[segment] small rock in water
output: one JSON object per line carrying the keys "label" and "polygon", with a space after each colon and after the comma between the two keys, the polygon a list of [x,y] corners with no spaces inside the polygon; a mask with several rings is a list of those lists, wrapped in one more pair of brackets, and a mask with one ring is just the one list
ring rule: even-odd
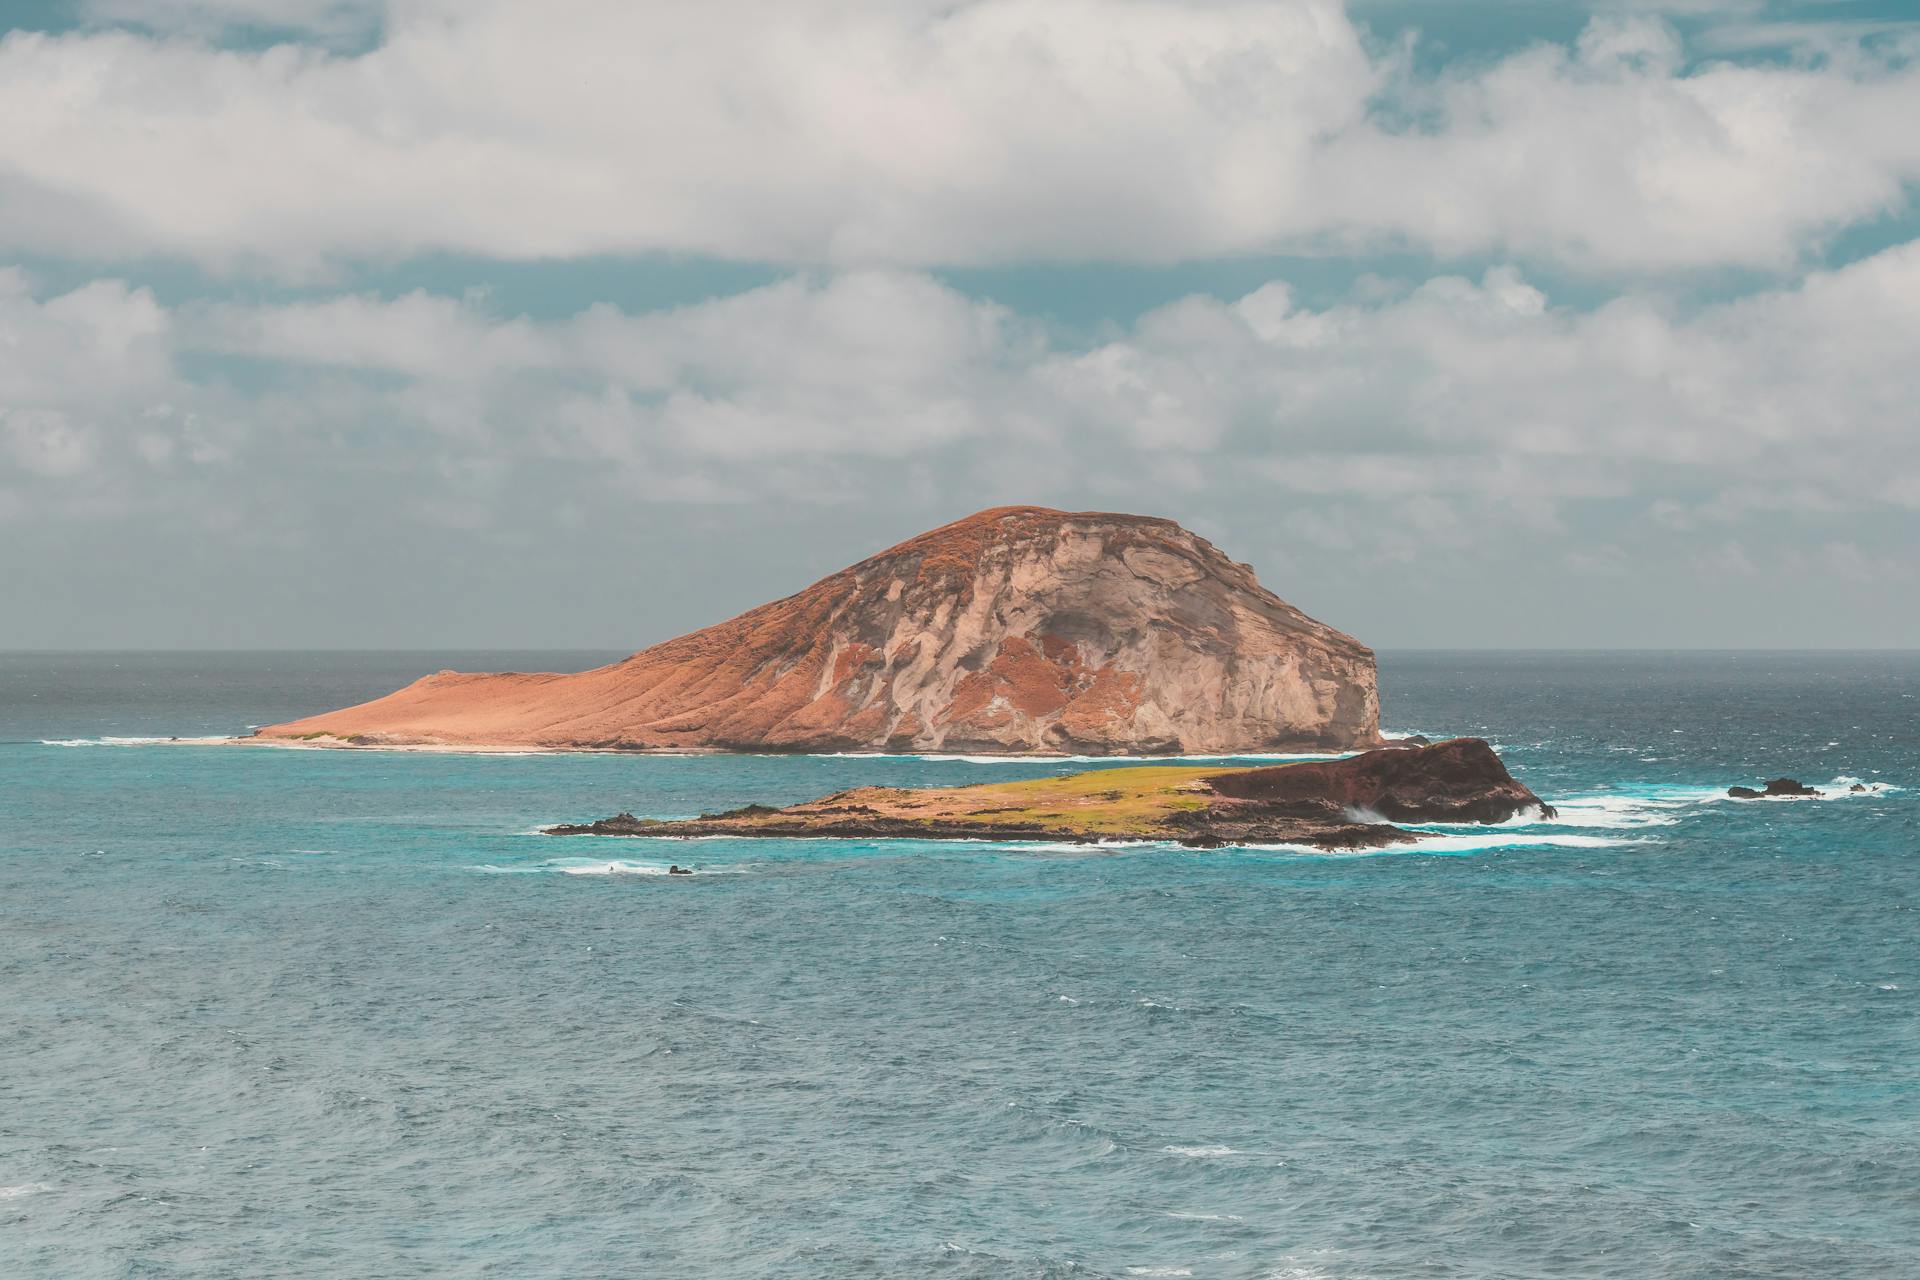
{"label": "small rock in water", "polygon": [[689,875],[694,874],[690,868],[683,868],[675,864],[670,864],[668,875]]}

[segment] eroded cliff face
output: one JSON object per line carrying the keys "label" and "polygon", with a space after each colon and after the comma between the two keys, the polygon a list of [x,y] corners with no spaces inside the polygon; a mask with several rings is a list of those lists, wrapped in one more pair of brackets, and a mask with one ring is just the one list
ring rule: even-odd
{"label": "eroded cliff face", "polygon": [[923,534],[788,597],[594,671],[565,674],[438,674],[372,703],[261,730],[262,737],[400,744],[758,750],[1129,754],[1216,753],[1364,747],[1379,742],[1374,655],[1357,641],[1300,613],[1258,584],[1252,572],[1171,521],[1124,515],[1000,507]]}

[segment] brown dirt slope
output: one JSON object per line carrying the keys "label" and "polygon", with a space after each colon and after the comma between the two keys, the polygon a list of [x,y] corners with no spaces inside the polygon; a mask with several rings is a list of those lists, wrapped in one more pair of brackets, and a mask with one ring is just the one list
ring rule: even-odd
{"label": "brown dirt slope", "polygon": [[1013,506],[992,509],[913,538],[785,598],[595,670],[571,674],[440,672],[373,702],[262,729],[259,736],[320,744],[581,747],[624,749],[1149,754],[1355,748],[1379,742],[1374,655],[1357,641],[1302,614],[1259,585],[1251,571],[1170,520]]}

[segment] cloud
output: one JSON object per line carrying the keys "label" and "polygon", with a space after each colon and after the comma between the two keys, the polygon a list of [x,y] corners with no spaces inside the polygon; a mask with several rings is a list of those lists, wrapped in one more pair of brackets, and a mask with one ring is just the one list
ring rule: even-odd
{"label": "cloud", "polygon": [[184,35],[210,41],[230,39],[249,32],[293,36],[331,45],[355,46],[376,35],[386,6],[383,0],[78,0],[78,16],[89,25],[125,26],[162,35]]}
{"label": "cloud", "polygon": [[1700,33],[1697,43],[1704,52],[1723,56],[1763,52],[1786,51],[1804,59],[1847,59],[1865,42],[1875,42],[1894,55],[1910,59],[1920,52],[1920,19],[1861,20],[1787,21],[1731,21],[1713,26]]}
{"label": "cloud", "polygon": [[1920,507],[1920,444],[1910,426],[1920,396],[1920,241],[1787,287],[1692,311],[1642,292],[1583,309],[1561,306],[1511,266],[1318,309],[1299,305],[1283,281],[1235,298],[1183,298],[1093,346],[911,270],[871,269],[804,275],[697,305],[637,314],[602,305],[554,321],[493,314],[482,296],[347,296],[278,304],[194,303],[170,307],[112,280],[41,298],[21,273],[0,274],[0,462],[1,505],[18,519],[193,511],[210,502],[241,523],[325,530],[344,500],[400,538],[410,521],[509,537],[528,508],[597,511],[640,496],[650,503],[986,504],[1013,495],[1153,511],[1198,502],[1228,532],[1285,512],[1292,539],[1358,564],[1429,564],[1521,537],[1588,575],[1643,567],[1679,544],[1721,569],[1784,527],[1807,528],[1833,574],[1857,577],[1885,558],[1865,530],[1876,518],[1910,522]]}
{"label": "cloud", "polygon": [[173,371],[168,318],[149,293],[111,281],[96,282],[42,304],[33,298],[30,279],[17,269],[0,269],[0,459],[9,459],[24,475],[55,480],[87,473],[95,466],[109,432],[117,430],[130,437],[140,434],[137,418],[166,408],[171,392],[180,385]]}
{"label": "cloud", "polygon": [[235,460],[261,458],[259,425],[248,418],[264,405],[237,402],[220,388],[201,386],[182,373],[177,319],[147,291],[106,279],[42,300],[25,272],[0,268],[0,520],[74,533],[87,528],[118,527],[147,515],[206,509],[216,475],[232,475]]}
{"label": "cloud", "polygon": [[[1572,47],[1537,45],[1494,63],[1425,76],[1399,50],[1373,51],[1337,1],[1007,0],[668,5],[579,0],[539,7],[499,0],[391,0],[371,47],[344,54],[306,43],[251,51],[124,29],[8,36],[0,45],[0,249],[104,259],[172,254],[222,269],[317,274],[340,262],[447,251],[513,259],[675,252],[826,267],[994,264],[1047,259],[1158,262],[1283,251],[1359,252],[1386,246],[1559,262],[1597,273],[1735,266],[1788,269],[1828,232],[1905,207],[1920,170],[1920,71],[1905,46],[1844,44],[1792,65],[1689,64],[1674,29],[1641,13],[1601,15]],[[325,22],[351,5],[176,2],[162,11],[219,21]]]}

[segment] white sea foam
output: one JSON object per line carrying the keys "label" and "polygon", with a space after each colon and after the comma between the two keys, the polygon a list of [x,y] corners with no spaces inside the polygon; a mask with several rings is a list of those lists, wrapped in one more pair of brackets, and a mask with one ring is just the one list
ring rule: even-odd
{"label": "white sea foam", "polygon": [[1095,841],[1080,842],[1070,841],[988,841],[1019,852],[1085,854],[1091,852],[1124,850],[1155,846],[1164,847],[1174,847],[1174,842],[1137,839],[1103,839]]}
{"label": "white sea foam", "polygon": [[1562,827],[1581,829],[1621,829],[1671,825],[1681,820],[1681,811],[1721,794],[1712,792],[1689,798],[1660,797],[1644,794],[1602,794],[1552,799],[1556,814],[1553,818],[1544,818],[1539,810],[1525,810],[1500,823],[1487,824],[1435,822],[1398,824],[1411,830],[1452,833]]}
{"label": "white sea foam", "polygon": [[[607,748],[579,746],[544,747],[492,746],[474,744],[354,743],[339,740],[311,741],[246,736],[203,739],[127,739],[124,744],[206,742],[236,742],[275,749],[443,754],[512,757],[562,755],[630,755],[656,759],[728,758],[733,759],[829,759],[923,761],[987,765],[1080,764],[1167,764],[1245,760],[1288,761],[1341,759],[1353,752],[1317,753],[1243,753],[1167,756],[1018,754],[1008,755],[940,753],[839,752],[773,752]],[[100,739],[47,743],[51,745],[100,745]]]}
{"label": "white sea foam", "polygon": [[1291,761],[1343,759],[1351,752],[1317,753],[1264,753],[1194,754],[1139,756],[1129,755],[1062,755],[1040,754],[1007,755],[920,753],[839,752],[818,754],[815,758],[918,761],[996,765],[1091,763],[1136,764],[1177,764],[1187,762],[1207,763],[1240,760]]}
{"label": "white sea foam", "polygon": [[[1879,781],[1869,781],[1853,775],[1840,775],[1824,783],[1816,782],[1807,784],[1820,794],[1812,796],[1787,796],[1769,797],[1767,803],[1817,802],[1856,799],[1876,796],[1883,797],[1904,792],[1905,788],[1895,784]],[[1705,798],[1710,801],[1730,800],[1724,789],[1715,789]],[[1744,780],[1737,784],[1760,790],[1764,788],[1764,781]],[[1864,786],[1865,790],[1857,792],[1850,790],[1855,785]]]}
{"label": "white sea foam", "polygon": [[[1543,847],[1591,848],[1640,843],[1644,840],[1521,828],[1548,826],[1536,817],[1529,822],[1505,824],[1396,824],[1418,835],[1417,842],[1350,849],[1328,849],[1303,843],[1281,842],[1235,842],[1213,850],[1195,850],[1199,856],[1236,852],[1277,852],[1321,858],[1352,858],[1414,853],[1425,854],[1453,854],[1508,848]],[[1001,846],[1012,851],[1072,853],[1171,850],[1185,849],[1175,841],[1101,841],[1096,844],[1019,842],[1005,842]]]}
{"label": "white sea foam", "polygon": [[1194,1221],[1243,1221],[1241,1215],[1192,1212],[1169,1210],[1164,1212],[1167,1217],[1181,1220]]}
{"label": "white sea foam", "polygon": [[1602,848],[1644,843],[1641,839],[1556,833],[1534,834],[1503,832],[1496,829],[1480,834],[1435,834],[1425,836],[1412,846],[1402,846],[1409,852],[1428,854],[1460,854],[1514,848],[1554,847],[1565,848]]}
{"label": "white sea foam", "polygon": [[1194,1275],[1191,1268],[1159,1266],[1130,1266],[1125,1269],[1128,1275],[1148,1277],[1185,1277]]}
{"label": "white sea foam", "polygon": [[594,861],[568,865],[548,864],[547,868],[567,875],[584,876],[627,876],[665,876],[670,874],[669,867],[664,865],[617,860],[609,862]]}
{"label": "white sea foam", "polygon": [[[670,874],[670,863],[578,858],[551,860],[532,865],[508,866],[481,864],[469,866],[468,870],[484,874],[512,875],[564,874],[574,876],[666,876]],[[690,874],[707,876],[749,874],[753,868],[745,866],[723,866],[719,867],[684,867]]]}
{"label": "white sea foam", "polygon": [[[1846,799],[1864,796],[1893,794],[1903,792],[1905,788],[1894,784],[1876,781],[1869,781],[1853,775],[1841,775],[1815,788],[1823,792],[1822,799]],[[1865,786],[1866,791],[1854,792],[1849,789],[1855,785]]]}
{"label": "white sea foam", "polygon": [[1165,1153],[1184,1158],[1213,1158],[1239,1154],[1236,1149],[1222,1145],[1194,1146],[1167,1145],[1160,1149]]}
{"label": "white sea foam", "polygon": [[[670,864],[641,862],[628,860],[564,859],[542,863],[542,869],[577,876],[666,876],[670,874]],[[697,875],[732,874],[745,874],[749,868],[741,867],[683,868]]]}
{"label": "white sea foam", "polygon": [[102,736],[103,737],[54,740],[39,740],[41,745],[67,747],[179,745],[215,745],[231,743],[240,739],[230,736],[176,737],[160,737]]}
{"label": "white sea foam", "polygon": [[[1338,1277],[1342,1280],[1366,1280],[1360,1274],[1347,1270],[1333,1271],[1316,1264],[1306,1264],[1293,1257],[1282,1260],[1287,1264],[1264,1275],[1263,1280],[1334,1280]],[[1330,1252],[1331,1251],[1317,1251],[1322,1254]]]}
{"label": "white sea foam", "polygon": [[[612,748],[491,746],[470,744],[356,743],[255,737],[249,734],[187,737],[162,736],[134,737],[109,736],[39,741],[44,745],[61,747],[243,744],[279,750],[312,751],[350,751],[521,758],[535,756],[633,754],[655,759],[682,759],[715,757],[785,759],[796,758],[942,762],[991,766],[1047,764],[1164,764],[1257,761],[1285,762],[1342,759],[1354,752],[1233,753],[1136,756],[1132,755],[1080,755],[845,752],[826,753],[683,751],[656,750],[634,751]],[[1389,739],[1401,739],[1417,735],[1394,732],[1381,735]]]}
{"label": "white sea foam", "polygon": [[424,754],[456,754],[477,756],[520,757],[559,753],[537,749],[470,747],[415,744],[393,745],[371,745],[274,739],[237,735],[207,736],[108,736],[94,738],[39,740],[42,745],[69,747],[219,746],[234,745],[296,751],[377,751]]}
{"label": "white sea foam", "polygon": [[26,1183],[9,1186],[0,1186],[0,1200],[9,1200],[23,1197],[51,1190],[47,1183]]}
{"label": "white sea foam", "polygon": [[[1545,819],[1536,811],[1523,812],[1499,824],[1438,823],[1398,824],[1415,831],[1454,834],[1521,829],[1627,830],[1676,825],[1690,812],[1731,801],[1725,787],[1659,784],[1640,788],[1551,799],[1557,815]],[[1777,798],[1767,803],[1841,800],[1901,793],[1902,787],[1884,782],[1864,782],[1855,776],[1841,775],[1828,782],[1813,784],[1819,796]],[[1856,783],[1869,788],[1861,793],[1849,790]]]}
{"label": "white sea foam", "polygon": [[1646,843],[1645,839],[1550,832],[1517,832],[1496,825],[1465,831],[1449,828],[1444,832],[1409,827],[1419,837],[1415,842],[1351,849],[1327,849],[1300,843],[1239,843],[1220,851],[1272,852],[1312,858],[1347,859],[1412,855],[1456,855],[1504,849],[1542,847],[1595,848]]}
{"label": "white sea foam", "polygon": [[1681,811],[1699,801],[1612,794],[1563,798],[1554,802],[1555,816],[1545,820],[1536,815],[1522,815],[1516,820],[1519,825],[1551,825],[1590,829],[1622,829],[1673,825],[1681,820]]}

